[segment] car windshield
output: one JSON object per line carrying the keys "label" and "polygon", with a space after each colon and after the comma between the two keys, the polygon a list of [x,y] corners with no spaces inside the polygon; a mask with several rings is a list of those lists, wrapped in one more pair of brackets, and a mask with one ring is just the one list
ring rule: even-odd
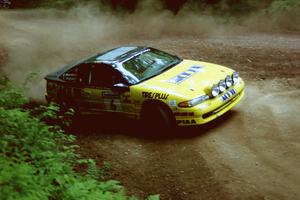
{"label": "car windshield", "polygon": [[126,71],[126,76],[129,82],[133,84],[135,84],[148,79],[162,73],[163,72],[171,68],[175,65],[182,61],[181,60],[181,59],[176,56],[154,49],[149,49],[149,50],[123,63],[123,66]]}

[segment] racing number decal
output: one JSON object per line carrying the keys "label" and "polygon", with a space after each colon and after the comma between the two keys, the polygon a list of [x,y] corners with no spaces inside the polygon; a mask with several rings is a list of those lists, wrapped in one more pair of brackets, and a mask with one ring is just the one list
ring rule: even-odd
{"label": "racing number decal", "polygon": [[119,112],[123,111],[122,106],[121,108],[120,94],[113,92],[110,90],[101,90],[102,98],[104,102],[105,111],[114,111]]}
{"label": "racing number decal", "polygon": [[120,111],[118,112],[122,111],[121,104],[120,100],[118,99],[104,99],[105,110],[108,111]]}
{"label": "racing number decal", "polygon": [[81,104],[87,109],[92,111],[96,111],[121,112],[132,113],[134,112],[134,108],[129,93],[124,93],[122,94],[114,92],[113,91],[109,89],[91,88],[85,88],[81,90],[81,99],[84,103],[85,104]]}

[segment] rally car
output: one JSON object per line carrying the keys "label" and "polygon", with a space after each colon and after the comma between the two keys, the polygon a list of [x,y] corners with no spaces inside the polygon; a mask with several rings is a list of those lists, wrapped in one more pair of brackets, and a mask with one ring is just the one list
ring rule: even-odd
{"label": "rally car", "polygon": [[116,113],[128,116],[142,121],[151,126],[158,126],[165,127],[195,125],[203,124],[215,119],[229,110],[239,102],[244,95],[244,82],[239,76],[237,72],[227,67],[205,62],[182,59],[177,56],[149,47],[135,46],[123,46],[108,51],[85,58],[70,64],[46,76],[47,84],[46,98],[48,102],[55,102],[64,107],[73,107],[78,113],[85,114]]}

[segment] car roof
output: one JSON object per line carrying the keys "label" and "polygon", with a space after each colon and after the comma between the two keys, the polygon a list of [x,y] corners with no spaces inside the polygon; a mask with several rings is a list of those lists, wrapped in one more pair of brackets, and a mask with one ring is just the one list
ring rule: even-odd
{"label": "car roof", "polygon": [[86,61],[89,62],[99,62],[110,63],[121,62],[121,61],[131,57],[144,50],[148,48],[147,47],[137,46],[122,46],[105,52],[97,55]]}
{"label": "car roof", "polygon": [[85,58],[79,60],[67,65],[62,68],[58,69],[58,70],[47,75],[45,78],[59,81],[59,76],[67,71],[72,68],[82,63],[109,63],[111,64],[120,62],[129,58],[149,48],[150,47],[138,46],[122,46],[107,51],[103,53],[98,54]]}

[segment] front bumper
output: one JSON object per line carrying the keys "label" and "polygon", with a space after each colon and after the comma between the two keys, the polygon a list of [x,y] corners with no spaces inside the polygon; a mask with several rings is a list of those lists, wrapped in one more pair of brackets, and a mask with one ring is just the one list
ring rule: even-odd
{"label": "front bumper", "polygon": [[176,119],[178,126],[184,126],[197,125],[204,124],[213,120],[222,115],[239,103],[243,97],[245,93],[244,88],[245,84],[241,78],[238,83],[229,88],[221,94],[214,98],[206,101],[196,106],[189,108],[177,108],[173,113]]}

